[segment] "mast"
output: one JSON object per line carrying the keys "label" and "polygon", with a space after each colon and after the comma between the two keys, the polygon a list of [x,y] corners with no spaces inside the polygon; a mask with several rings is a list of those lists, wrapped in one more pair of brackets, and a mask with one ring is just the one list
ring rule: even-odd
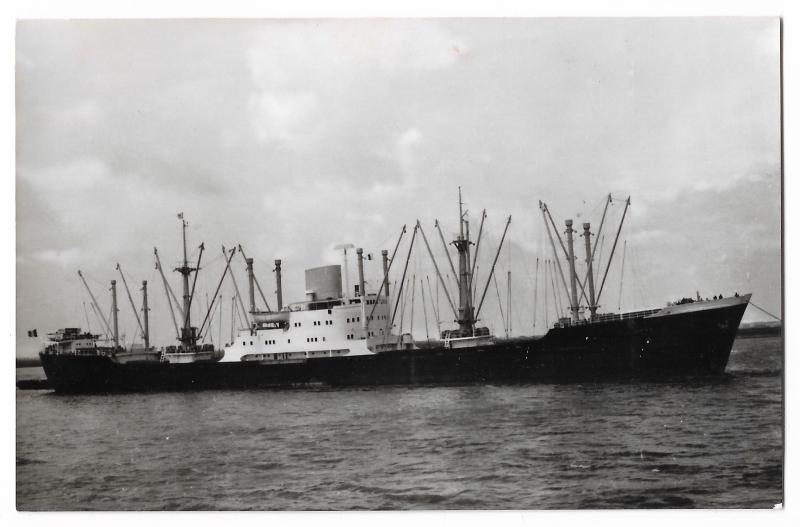
{"label": "mast", "polygon": [[572,227],[573,223],[572,219],[565,220],[567,241],[568,259],[570,278],[570,308],[573,322],[578,322],[578,305],[576,279],[574,250],[573,243],[573,231]]}
{"label": "mast", "polygon": [[596,315],[597,305],[596,307],[595,294],[592,256],[593,252],[591,247],[590,232],[590,222],[584,222],[583,225],[586,257],[587,271],[587,276],[589,291],[589,301],[590,319],[594,319]]}
{"label": "mast", "polygon": [[245,258],[247,274],[248,274],[248,293],[250,312],[252,314],[256,312],[255,305],[254,278],[253,265],[253,258]]}
{"label": "mast", "polygon": [[147,280],[142,281],[143,305],[142,309],[143,315],[143,337],[145,349],[149,349],[149,318],[148,314],[149,310],[148,306],[147,287]]}
{"label": "mast", "polygon": [[188,266],[186,239],[186,231],[187,223],[185,220],[182,211],[178,216],[182,224],[183,259],[183,266],[177,270],[182,274],[183,282],[183,301],[184,323],[184,333],[188,330],[190,319],[189,308],[190,310],[189,276],[191,271]]}
{"label": "mast", "polygon": [[185,346],[193,346],[196,342],[196,338],[192,331],[190,318],[191,300],[192,296],[190,292],[189,279],[190,274],[197,271],[199,269],[189,266],[188,259],[186,241],[186,228],[188,224],[184,217],[183,212],[179,212],[177,218],[181,220],[182,230],[183,260],[182,266],[174,270],[178,272],[182,275],[183,287],[183,325],[180,338],[181,343]]}
{"label": "mast", "polygon": [[461,187],[459,187],[459,233],[457,238],[453,243],[458,251],[459,263],[458,285],[459,287],[459,305],[457,314],[460,331],[463,336],[472,335],[474,331],[475,318],[470,291],[471,281],[471,272],[469,266],[469,248],[470,242],[467,229],[467,234],[465,237],[465,224],[461,191]]}
{"label": "mast", "polygon": [[111,280],[112,306],[113,337],[114,343],[115,348],[119,347],[118,317],[117,299],[116,288],[116,280]]}
{"label": "mast", "polygon": [[281,272],[281,260],[279,259],[274,260],[275,266],[274,271],[276,275],[275,277],[276,281],[277,310],[278,311],[282,311],[282,295]]}

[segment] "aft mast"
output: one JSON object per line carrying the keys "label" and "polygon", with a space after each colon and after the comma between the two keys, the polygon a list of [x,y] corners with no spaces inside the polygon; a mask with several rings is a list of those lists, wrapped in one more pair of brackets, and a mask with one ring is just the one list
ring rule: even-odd
{"label": "aft mast", "polygon": [[[459,187],[459,234],[456,240],[452,242],[455,246],[458,252],[459,262],[459,280],[458,278],[459,292],[458,323],[461,335],[466,336],[474,336],[475,319],[474,308],[472,304],[471,291],[472,278],[469,263],[469,247],[472,242],[469,239],[469,231],[468,224],[464,217],[461,187]],[[465,223],[466,225],[466,236],[465,233]]]}
{"label": "aft mast", "polygon": [[184,347],[188,348],[193,347],[196,343],[197,337],[191,325],[190,315],[191,297],[189,286],[189,277],[192,272],[196,272],[198,268],[189,266],[188,259],[186,241],[186,228],[188,224],[184,217],[183,211],[177,215],[182,224],[183,259],[183,266],[174,269],[182,275],[183,285],[183,308],[184,322],[181,331],[180,341]]}

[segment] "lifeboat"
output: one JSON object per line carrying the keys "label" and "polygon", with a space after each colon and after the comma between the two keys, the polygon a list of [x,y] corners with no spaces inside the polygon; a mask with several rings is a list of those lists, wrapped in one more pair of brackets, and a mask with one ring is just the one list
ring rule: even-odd
{"label": "lifeboat", "polygon": [[265,324],[269,323],[274,324],[281,324],[289,322],[290,315],[290,311],[281,311],[277,312],[258,312],[253,314],[253,321],[257,324]]}

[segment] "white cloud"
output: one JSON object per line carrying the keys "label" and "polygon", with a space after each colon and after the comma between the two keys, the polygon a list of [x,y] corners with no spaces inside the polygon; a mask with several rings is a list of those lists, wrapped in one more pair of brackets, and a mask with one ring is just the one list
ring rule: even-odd
{"label": "white cloud", "polygon": [[407,150],[416,145],[420,143],[422,136],[419,130],[415,128],[412,128],[407,130],[401,134],[397,141],[398,148],[402,151],[403,150]]}
{"label": "white cloud", "polygon": [[68,161],[58,165],[51,165],[43,167],[27,167],[23,165],[18,167],[18,176],[29,181],[35,185],[37,192],[44,194],[44,198],[49,202],[67,204],[74,203],[74,199],[86,195],[85,191],[94,190],[110,181],[111,176],[108,166],[102,161],[98,159],[87,158]]}
{"label": "white cloud", "polygon": [[[247,62],[253,85],[250,107],[256,111],[253,120],[257,136],[262,140],[271,139],[295,140],[310,137],[323,126],[334,134],[362,116],[365,106],[380,94],[374,90],[373,84],[388,78],[402,84],[402,76],[445,69],[455,64],[468,48],[462,40],[429,21],[380,20],[343,21],[295,21],[284,23],[266,23],[257,34],[247,52]],[[387,100],[380,100],[381,105],[392,104]]]}
{"label": "white cloud", "polygon": [[83,252],[78,248],[67,248],[69,249],[59,250],[47,249],[36,252],[32,255],[33,259],[41,262],[55,264],[64,269],[71,268],[80,263],[84,256]]}
{"label": "white cloud", "polygon": [[316,96],[309,92],[296,93],[290,92],[275,92],[266,90],[251,95],[250,106],[252,113],[252,121],[258,138],[263,142],[277,139],[291,142],[311,135],[315,128]]}

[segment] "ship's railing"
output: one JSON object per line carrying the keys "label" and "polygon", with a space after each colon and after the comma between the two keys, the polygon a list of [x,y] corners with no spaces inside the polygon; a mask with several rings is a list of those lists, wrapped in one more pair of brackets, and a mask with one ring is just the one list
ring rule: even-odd
{"label": "ship's railing", "polygon": [[630,312],[619,314],[606,314],[598,315],[592,320],[585,319],[574,322],[568,320],[563,320],[555,324],[554,327],[563,327],[585,325],[605,322],[642,318],[659,312],[662,309],[648,309],[650,310],[645,310]]}

